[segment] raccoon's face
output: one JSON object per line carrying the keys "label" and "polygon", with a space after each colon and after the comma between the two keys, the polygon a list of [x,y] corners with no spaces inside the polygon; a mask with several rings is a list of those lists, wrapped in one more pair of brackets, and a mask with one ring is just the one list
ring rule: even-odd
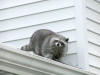
{"label": "raccoon's face", "polygon": [[51,45],[52,51],[54,55],[53,59],[59,59],[63,54],[66,47],[68,50],[68,41],[69,39],[61,36],[59,37],[58,35],[57,37],[53,37],[50,42],[51,42]]}
{"label": "raccoon's face", "polygon": [[63,41],[58,40],[54,40],[54,42],[53,42],[55,47],[57,48],[61,48],[65,47],[65,45]]}
{"label": "raccoon's face", "polygon": [[62,37],[53,37],[51,40],[51,45],[52,49],[56,50],[61,51],[66,47],[68,46],[68,40],[70,39],[60,36]]}

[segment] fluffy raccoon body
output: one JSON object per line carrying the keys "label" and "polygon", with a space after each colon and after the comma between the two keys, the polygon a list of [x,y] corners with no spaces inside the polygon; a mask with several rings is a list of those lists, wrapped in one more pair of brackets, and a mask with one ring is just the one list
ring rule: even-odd
{"label": "fluffy raccoon body", "polygon": [[68,38],[65,38],[65,37],[54,32],[50,30],[45,29],[41,29],[39,30],[38,30],[34,33],[30,39],[30,40],[29,44],[26,45],[21,47],[21,50],[29,51],[33,51],[35,54],[45,57],[55,60],[56,60],[62,57],[64,50],[67,45],[68,48]]}

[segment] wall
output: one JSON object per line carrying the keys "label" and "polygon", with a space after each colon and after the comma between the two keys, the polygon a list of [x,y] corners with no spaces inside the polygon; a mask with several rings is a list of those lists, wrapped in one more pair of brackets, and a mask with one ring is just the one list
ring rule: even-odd
{"label": "wall", "polygon": [[[23,45],[28,43],[30,37],[33,33],[35,31],[39,29],[49,29],[53,31],[58,32],[60,34],[65,36],[66,37],[68,36],[70,38],[69,45],[69,50],[68,55],[65,62],[67,61],[67,64],[70,64],[74,66],[78,65],[77,59],[77,55],[76,50],[77,50],[76,45],[76,40],[75,36],[76,32],[75,23],[75,16],[74,12],[75,8],[74,1],[72,0],[53,0],[31,0],[25,1],[27,0],[17,1],[18,0],[14,1],[12,0],[8,1],[5,0],[1,1],[0,14],[1,14],[0,21],[0,39],[1,37],[0,42],[1,42],[5,44],[15,48],[19,48]],[[73,60],[70,60],[71,59]]]}
{"label": "wall", "polygon": [[98,1],[92,0],[87,0],[87,9],[86,7],[87,13],[87,18],[86,16],[87,22],[87,31],[88,37],[87,35],[88,39],[88,52],[89,56],[88,54],[89,58],[89,67],[90,71],[96,73],[100,74],[100,3]]}
{"label": "wall", "polygon": [[9,0],[11,1],[3,0],[0,3],[0,25],[0,42],[15,48],[19,48],[23,45],[27,44],[31,35],[33,34],[33,32],[39,29],[49,29],[53,31],[57,32],[60,34],[70,38],[69,42],[68,55],[61,60],[67,64],[85,69],[89,70],[94,73],[99,74],[100,72],[100,56],[99,51],[100,53],[100,9],[100,4],[98,1],[94,0],[25,0],[17,1]]}

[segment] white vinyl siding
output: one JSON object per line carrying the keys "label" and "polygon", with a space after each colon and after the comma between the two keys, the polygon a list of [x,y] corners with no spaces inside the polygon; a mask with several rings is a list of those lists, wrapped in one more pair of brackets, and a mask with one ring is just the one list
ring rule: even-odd
{"label": "white vinyl siding", "polygon": [[0,12],[0,14],[4,14],[6,15],[2,15],[0,19],[0,20],[4,20],[8,19],[21,17],[25,16],[38,14],[46,12],[53,11],[66,8],[72,7],[74,4],[73,5],[73,0],[66,0],[68,1],[64,0],[63,1],[59,0],[58,1],[56,0],[41,0],[41,1],[37,3],[33,3],[19,6],[14,7],[6,9],[2,9]]}
{"label": "white vinyl siding", "polygon": [[19,0],[1,0],[0,3],[0,43],[19,49],[22,45],[24,45],[28,43],[31,36],[36,30],[41,29],[49,29],[62,35],[69,38],[68,51],[67,55],[63,58],[61,59],[64,63],[81,68],[85,69],[97,74],[97,75],[100,74],[100,4],[98,1],[94,0]]}
{"label": "white vinyl siding", "polygon": [[86,23],[87,27],[87,31],[88,37],[87,35],[88,39],[88,48],[89,56],[88,54],[89,57],[89,61],[88,59],[89,63],[89,70],[92,72],[97,74],[98,75],[100,74],[100,3],[98,1],[94,0],[87,0],[87,10],[86,8],[87,12],[87,25]]}
{"label": "white vinyl siding", "polygon": [[0,3],[1,7],[0,5],[0,10],[12,8],[18,6],[24,5],[27,4],[34,3],[42,1],[45,1],[43,0],[15,0],[17,1],[10,0],[6,1],[8,0],[2,0]]}
{"label": "white vinyl siding", "polygon": [[[0,3],[5,3],[5,5],[2,5],[0,8],[0,15],[1,13],[0,20],[0,39],[1,37],[0,42],[4,43],[4,44],[18,49],[23,45],[27,44],[29,41],[29,39],[34,32],[35,31],[39,29],[49,29],[58,33],[65,36],[70,38],[69,43],[69,49],[67,57],[65,55],[64,59],[61,59],[66,63],[74,66],[78,66],[77,52],[77,48],[76,34],[75,17],[75,9],[74,0],[43,0],[39,0],[31,1],[33,0],[25,1],[26,0],[18,1],[5,1],[5,0]],[[70,60],[71,59],[73,60]]]}

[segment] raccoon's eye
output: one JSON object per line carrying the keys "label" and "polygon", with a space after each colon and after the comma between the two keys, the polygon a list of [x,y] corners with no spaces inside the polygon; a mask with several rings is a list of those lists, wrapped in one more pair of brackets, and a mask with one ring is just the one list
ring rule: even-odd
{"label": "raccoon's eye", "polygon": [[66,42],[70,41],[69,40],[69,38],[65,39]]}
{"label": "raccoon's eye", "polygon": [[61,46],[61,43],[59,42],[55,42],[55,45],[59,47]]}
{"label": "raccoon's eye", "polygon": [[55,45],[58,47],[63,47],[64,45],[64,43],[62,42],[55,42]]}

